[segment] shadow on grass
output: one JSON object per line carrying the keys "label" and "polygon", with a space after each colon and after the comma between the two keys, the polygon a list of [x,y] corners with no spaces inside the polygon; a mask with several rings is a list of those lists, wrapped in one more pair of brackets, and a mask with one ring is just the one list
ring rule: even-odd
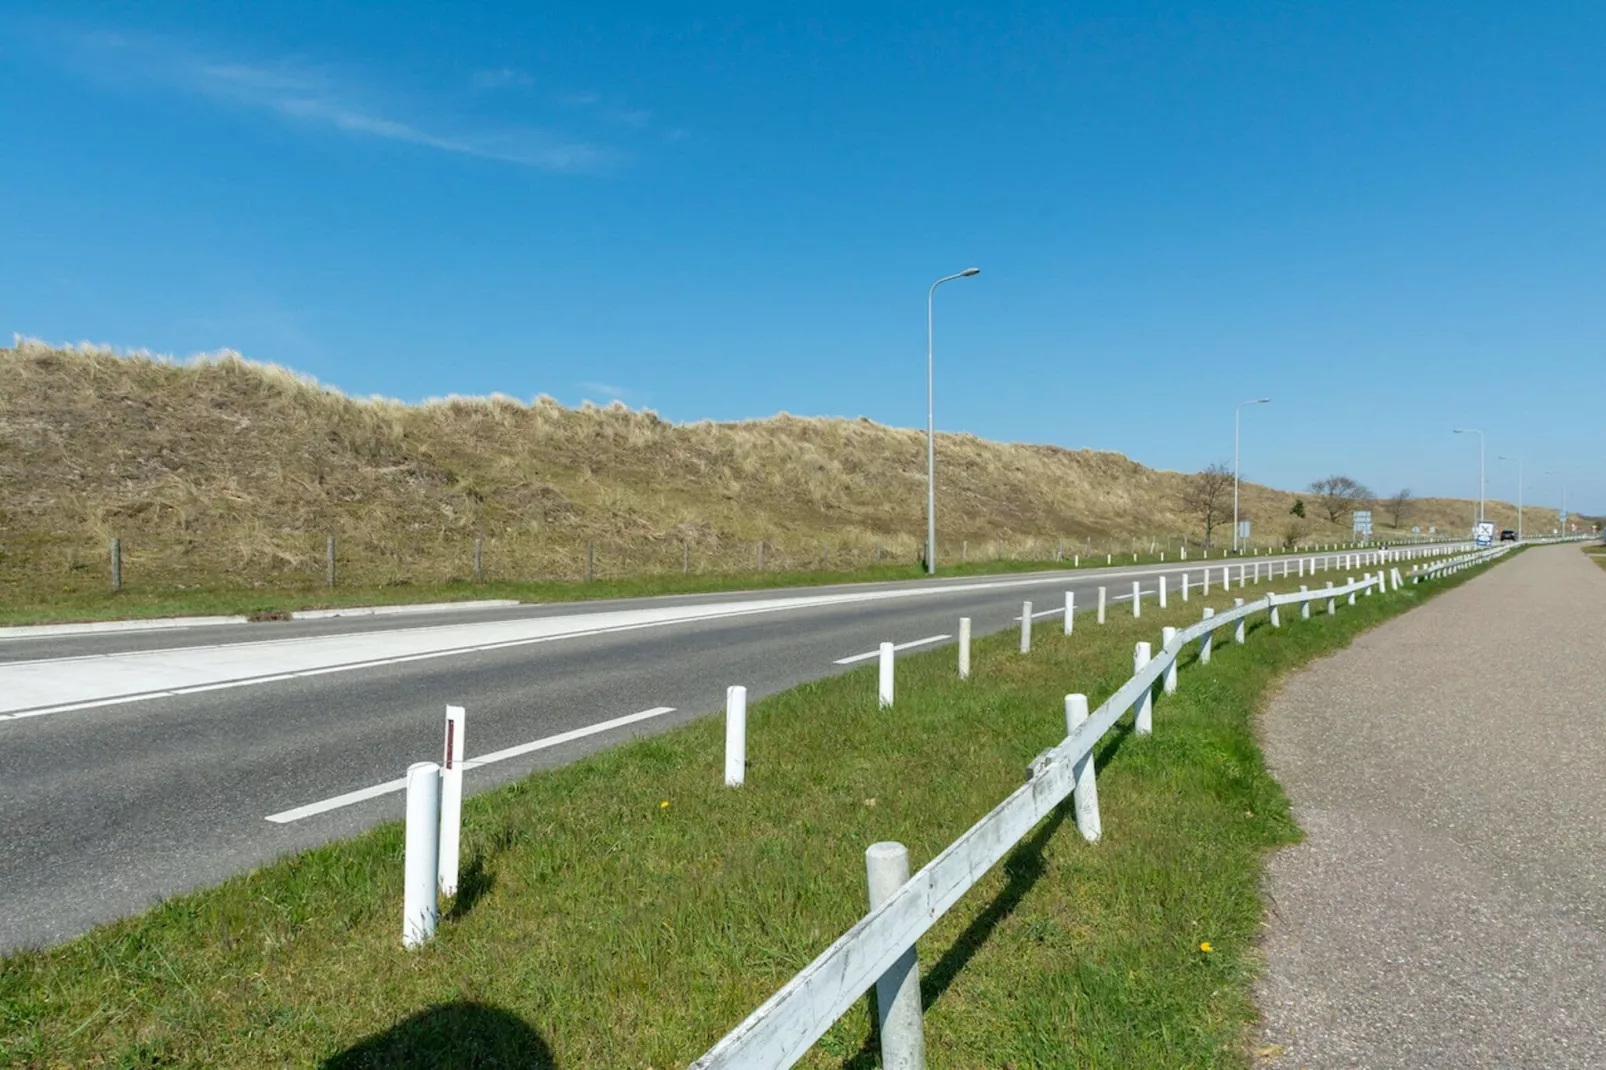
{"label": "shadow on grass", "polygon": [[476,853],[460,876],[457,890],[446,916],[447,920],[457,920],[467,915],[494,884],[496,878],[486,870],[483,857]]}
{"label": "shadow on grass", "polygon": [[427,1068],[526,1067],[536,1070],[549,1070],[556,1067],[552,1052],[542,1036],[513,1013],[481,1003],[463,1002],[438,1005],[417,1013],[382,1032],[369,1037],[320,1064],[321,1070],[423,1070]]}
{"label": "shadow on grass", "polygon": [[[1037,832],[1014,849],[1002,862],[1008,883],[954,942],[929,972],[923,972],[921,983],[923,1012],[928,1012],[948,989],[962,970],[985,944],[999,924],[1009,917],[1036,883],[1048,871],[1043,850],[1065,820],[1071,804],[1068,800],[1051,812]],[[871,991],[871,1030],[860,1050],[843,1062],[843,1070],[869,1070],[879,1064],[879,1014],[873,987]],[[1128,734],[1123,732],[1106,750],[1112,752]]]}

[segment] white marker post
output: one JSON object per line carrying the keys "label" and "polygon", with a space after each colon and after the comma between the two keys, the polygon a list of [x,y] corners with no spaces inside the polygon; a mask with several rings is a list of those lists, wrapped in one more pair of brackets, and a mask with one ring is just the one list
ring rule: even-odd
{"label": "white marker post", "polygon": [[1098,592],[1097,623],[1103,625],[1106,621],[1106,611],[1107,591],[1106,587],[1100,586]]}
{"label": "white marker post", "polygon": [[1075,596],[1073,591],[1065,591],[1063,634],[1068,635],[1073,635],[1075,608]]}
{"label": "white marker post", "polygon": [[894,643],[884,642],[879,645],[879,699],[878,704],[880,708],[889,708],[893,706],[894,698]]}
{"label": "white marker post", "polygon": [[465,708],[458,706],[446,706],[444,753],[441,776],[440,827],[438,869],[438,881],[441,894],[452,897],[457,894],[459,871],[464,748]]}
{"label": "white marker post", "polygon": [[1301,605],[1301,618],[1308,620],[1310,617],[1310,602],[1307,598],[1303,597],[1308,594],[1308,585],[1301,585],[1300,589],[1302,597]]}
{"label": "white marker post", "polygon": [[1162,575],[1158,579],[1158,607],[1163,610],[1167,608],[1167,590],[1168,582],[1166,576]]}
{"label": "white marker post", "polygon": [[1032,629],[1032,601],[1024,601],[1022,605],[1020,628],[1019,651],[1022,655],[1029,654],[1031,649]]}
{"label": "white marker post", "polygon": [[1185,571],[1181,578],[1181,596],[1184,603],[1189,602],[1189,576]]}
{"label": "white marker post", "polygon": [[[1073,766],[1074,783],[1073,800],[1077,828],[1087,842],[1096,842],[1102,837],[1093,754],[1091,750]],[[1087,696],[1080,694],[1070,694],[1065,697],[1065,710],[1068,735],[1072,732],[1089,718]]]}
{"label": "white marker post", "polygon": [[404,949],[416,948],[431,940],[437,928],[439,909],[437,887],[438,880],[441,786],[440,767],[434,762],[412,764],[407,770],[404,875],[404,894],[402,938]]}
{"label": "white marker post", "polygon": [[958,674],[961,680],[969,679],[970,673],[971,617],[961,617],[959,623]]}
{"label": "white marker post", "polygon": [[1134,580],[1132,586],[1132,597],[1133,617],[1137,618],[1141,617],[1141,596],[1140,581]]}
{"label": "white marker post", "polygon": [[[1246,642],[1246,617],[1239,617],[1236,622],[1234,634],[1234,640],[1235,644],[1241,645]],[[1244,604],[1244,598],[1235,598],[1234,603],[1235,607],[1242,607]]]}
{"label": "white marker post", "polygon": [[1356,595],[1353,588],[1354,580],[1353,575],[1346,578],[1346,585],[1350,587],[1347,599],[1347,604],[1353,607],[1356,603]]}
{"label": "white marker post", "polygon": [[724,783],[728,787],[741,787],[745,779],[745,768],[747,692],[745,686],[733,685],[727,688]]}
{"label": "white marker post", "polygon": [[[1152,733],[1152,688],[1146,689],[1136,705],[1134,732],[1139,735],[1148,735]],[[1134,674],[1142,670],[1151,660],[1151,648],[1149,642],[1137,642],[1134,651]]]}
{"label": "white marker post", "polygon": [[[1199,663],[1204,664],[1210,663],[1213,646],[1213,631],[1206,631],[1200,640]],[[1202,613],[1203,619],[1209,619],[1215,616],[1215,609],[1206,606]]]}
{"label": "white marker post", "polygon": [[1171,659],[1167,667],[1164,677],[1164,693],[1168,695],[1173,694],[1177,691],[1178,683],[1178,669],[1177,660],[1172,649],[1175,644],[1178,630],[1171,626],[1167,626],[1162,629],[1162,649]]}
{"label": "white marker post", "polygon": [[1207,566],[1202,573],[1202,595],[1207,598],[1210,593],[1210,570]]}
{"label": "white marker post", "polygon": [[1270,623],[1273,628],[1280,628],[1280,620],[1279,607],[1273,595],[1269,605],[1269,617]]}
{"label": "white marker post", "polygon": [[1331,616],[1335,614],[1336,610],[1336,598],[1331,594],[1334,587],[1333,581],[1329,580],[1326,583],[1326,589],[1329,595],[1327,599],[1327,614]]}

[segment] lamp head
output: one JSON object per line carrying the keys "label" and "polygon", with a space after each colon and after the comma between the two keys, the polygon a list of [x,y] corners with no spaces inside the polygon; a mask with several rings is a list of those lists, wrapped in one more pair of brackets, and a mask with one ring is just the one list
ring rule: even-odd
{"label": "lamp head", "polygon": [[980,271],[979,267],[972,266],[964,270],[959,274],[963,277],[968,277],[978,275]]}

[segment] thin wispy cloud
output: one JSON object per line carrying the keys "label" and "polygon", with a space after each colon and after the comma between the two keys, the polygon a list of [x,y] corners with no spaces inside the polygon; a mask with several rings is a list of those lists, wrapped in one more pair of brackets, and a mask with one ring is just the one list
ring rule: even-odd
{"label": "thin wispy cloud", "polygon": [[[295,126],[358,138],[386,140],[554,172],[574,173],[607,171],[625,163],[629,155],[622,149],[533,124],[490,123],[433,110],[428,118],[415,117],[420,107],[409,108],[347,70],[293,58],[251,61],[204,56],[176,41],[96,33],[75,39],[79,67],[99,77],[136,82],[199,95],[227,105],[266,113]],[[516,86],[529,76],[508,68],[480,73],[503,86]]]}
{"label": "thin wispy cloud", "polygon": [[487,91],[502,89],[526,88],[534,85],[534,80],[528,73],[508,67],[476,71],[470,80],[475,89]]}
{"label": "thin wispy cloud", "polygon": [[583,110],[613,124],[642,129],[650,126],[653,114],[650,109],[628,107],[607,101],[600,94],[593,92],[573,92],[560,94],[555,97],[556,102],[570,109]]}

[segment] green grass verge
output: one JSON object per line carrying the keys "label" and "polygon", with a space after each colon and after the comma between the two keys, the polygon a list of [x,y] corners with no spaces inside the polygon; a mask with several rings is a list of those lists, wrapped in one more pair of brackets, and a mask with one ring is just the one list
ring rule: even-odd
{"label": "green grass verge", "polygon": [[[438,584],[326,587],[309,584],[296,588],[255,589],[198,587],[179,590],[128,586],[121,592],[70,592],[43,599],[19,597],[0,607],[0,626],[203,615],[259,615],[270,618],[298,610],[510,598],[529,603],[543,603],[922,579],[927,576],[919,564],[888,564],[848,570],[814,570],[726,573],[661,573],[578,581],[455,581]],[[938,579],[1073,568],[1073,556],[1064,561],[998,559],[943,565]],[[1113,554],[1114,565],[1159,564],[1159,555]],[[1086,555],[1078,567],[1086,569],[1106,567],[1106,554]],[[1218,564],[1226,560],[1216,551],[1208,561],[1194,554],[1189,565]]]}
{"label": "green grass verge", "polygon": [[[748,786],[722,789],[722,723],[713,717],[469,799],[464,809],[466,877],[433,945],[412,954],[399,949],[402,837],[398,824],[296,856],[54,948],[0,959],[0,1065],[33,1067],[446,1066],[673,1067],[695,1058],[864,913],[864,848],[877,840],[903,841],[919,867],[1021,783],[1028,760],[1063,737],[1063,694],[1083,690],[1095,705],[1130,675],[1132,642],[1231,602],[1216,595],[1099,627],[1082,618],[1073,638],[1042,627],[1031,656],[1015,654],[1013,634],[978,641],[971,682],[956,681],[951,648],[900,659],[896,709],[876,710],[873,666],[758,701],[750,712]],[[920,941],[928,1043],[938,1066],[1247,1066],[1263,853],[1298,838],[1283,793],[1262,765],[1252,719],[1279,677],[1472,572],[1299,620],[1294,612],[1279,631],[1260,618],[1240,648],[1222,631],[1210,666],[1184,656],[1179,694],[1156,700],[1154,736],[1137,739],[1118,726],[1098,753],[1105,840],[1088,846],[1062,812],[1049,818]],[[804,1060],[809,1067],[875,1066],[869,1014],[862,1000]]]}

